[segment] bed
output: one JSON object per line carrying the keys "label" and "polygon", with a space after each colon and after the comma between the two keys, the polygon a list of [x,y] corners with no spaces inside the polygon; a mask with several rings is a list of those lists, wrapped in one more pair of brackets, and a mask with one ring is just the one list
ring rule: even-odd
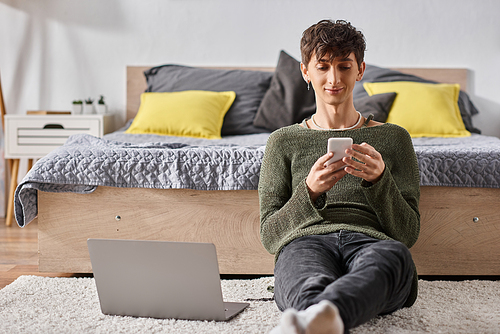
{"label": "bed", "polygon": [[[261,245],[259,233],[259,207],[257,190],[259,166],[270,130],[246,135],[228,135],[210,145],[204,140],[190,142],[178,137],[168,143],[157,142],[157,137],[140,136],[135,142],[125,140],[123,129],[101,139],[86,136],[70,138],[66,145],[38,161],[15,191],[15,213],[18,224],[24,227],[37,215],[39,239],[39,271],[51,272],[86,273],[92,270],[86,244],[87,238],[104,238],[211,242],[216,245],[221,274],[256,275],[273,275],[274,259]],[[500,194],[500,139],[472,133],[468,138],[417,138],[414,142],[421,171],[421,234],[412,251],[419,275],[500,275],[500,249],[497,245],[500,235],[500,216],[497,211]],[[158,154],[151,159],[157,162],[176,161],[171,164],[162,163],[160,168],[148,162],[146,167],[136,162],[125,172],[109,172],[97,181],[78,175],[65,176],[64,181],[53,180],[53,171],[58,168],[69,170],[85,169],[94,174],[110,162],[103,163],[100,155],[106,146],[114,146],[119,156],[113,163],[129,163],[139,156]],[[140,105],[141,95],[148,87],[143,73],[151,67],[132,66],[127,68],[127,120],[133,120]],[[426,80],[444,83],[459,83],[464,91],[467,86],[467,69],[393,69]],[[266,73],[267,85],[261,87],[264,95],[276,84],[278,70],[294,63],[283,52],[276,68],[211,68],[206,70],[242,71]],[[67,160],[67,151],[75,146],[80,156],[92,150],[93,162],[82,162],[73,156]],[[163,177],[172,171],[173,163],[186,174]],[[146,170],[139,178],[130,175],[137,167]],[[209,164],[218,164],[216,171],[204,169]],[[229,160],[236,164],[228,167],[222,163]],[[477,157],[471,164],[471,154]],[[308,101],[298,101],[306,106]]]}

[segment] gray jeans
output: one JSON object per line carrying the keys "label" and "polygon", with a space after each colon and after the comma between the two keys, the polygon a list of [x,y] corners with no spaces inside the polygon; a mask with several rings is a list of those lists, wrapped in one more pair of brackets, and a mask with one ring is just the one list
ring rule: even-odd
{"label": "gray jeans", "polygon": [[397,241],[376,239],[361,233],[341,231],[332,234],[307,236],[296,239],[282,249],[275,266],[275,298],[278,308],[282,311],[288,308],[302,310],[325,299],[334,303],[338,308],[346,330],[357,326],[380,314],[390,313],[402,307],[410,293],[414,271],[414,266],[411,254],[406,246]]}

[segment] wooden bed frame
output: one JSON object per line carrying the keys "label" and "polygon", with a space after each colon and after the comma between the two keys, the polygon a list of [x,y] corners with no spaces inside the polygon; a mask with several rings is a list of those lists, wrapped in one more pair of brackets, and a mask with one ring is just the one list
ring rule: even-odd
{"label": "wooden bed frame", "polygon": [[[259,233],[259,211],[258,194],[256,190],[220,191],[204,191],[180,189],[160,190],[156,189],[99,187],[93,194],[56,193],[38,192],[39,271],[79,273],[92,272],[86,244],[87,238],[103,238],[210,242],[216,245],[221,274],[241,274],[264,275],[273,274],[273,258],[261,245]],[[500,216],[497,208],[500,197],[500,189],[478,188],[432,187],[421,187],[420,211],[421,215],[421,233],[418,241],[411,251],[420,275],[500,275]],[[135,115],[139,106],[139,97],[146,87],[143,71],[149,67],[127,67],[127,120]],[[403,72],[414,74],[440,82],[461,84],[462,90],[467,88],[467,69],[396,69]],[[242,69],[273,71],[273,68],[237,68]]]}

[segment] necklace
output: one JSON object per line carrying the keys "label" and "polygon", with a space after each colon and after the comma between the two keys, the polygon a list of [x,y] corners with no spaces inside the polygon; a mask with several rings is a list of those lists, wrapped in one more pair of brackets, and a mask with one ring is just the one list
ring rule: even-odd
{"label": "necklace", "polygon": [[347,128],[337,129],[328,129],[320,127],[316,122],[315,123],[314,116],[317,114],[312,115],[311,118],[313,125],[318,129],[322,130],[339,131],[343,131],[350,130],[355,128],[360,124],[362,117],[361,113],[359,111],[355,111],[359,114],[358,121],[352,126]]}

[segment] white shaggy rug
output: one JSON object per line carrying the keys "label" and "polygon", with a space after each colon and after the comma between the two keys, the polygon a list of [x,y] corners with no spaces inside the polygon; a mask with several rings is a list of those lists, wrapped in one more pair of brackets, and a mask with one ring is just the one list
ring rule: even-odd
{"label": "white shaggy rug", "polygon": [[[274,302],[269,300],[273,294],[267,291],[268,286],[273,285],[273,277],[244,280],[222,280],[223,293],[226,301],[242,301],[249,300],[250,305],[245,311],[229,322],[186,321],[169,319],[164,320],[103,315],[100,310],[98,298],[93,278],[53,278],[30,276],[22,276],[0,291],[0,333],[232,333],[267,333],[278,323],[281,315]],[[352,334],[370,333],[500,333],[500,281],[467,281],[457,282],[421,280],[419,298],[413,307],[400,310],[391,315],[377,318],[351,331]]]}

